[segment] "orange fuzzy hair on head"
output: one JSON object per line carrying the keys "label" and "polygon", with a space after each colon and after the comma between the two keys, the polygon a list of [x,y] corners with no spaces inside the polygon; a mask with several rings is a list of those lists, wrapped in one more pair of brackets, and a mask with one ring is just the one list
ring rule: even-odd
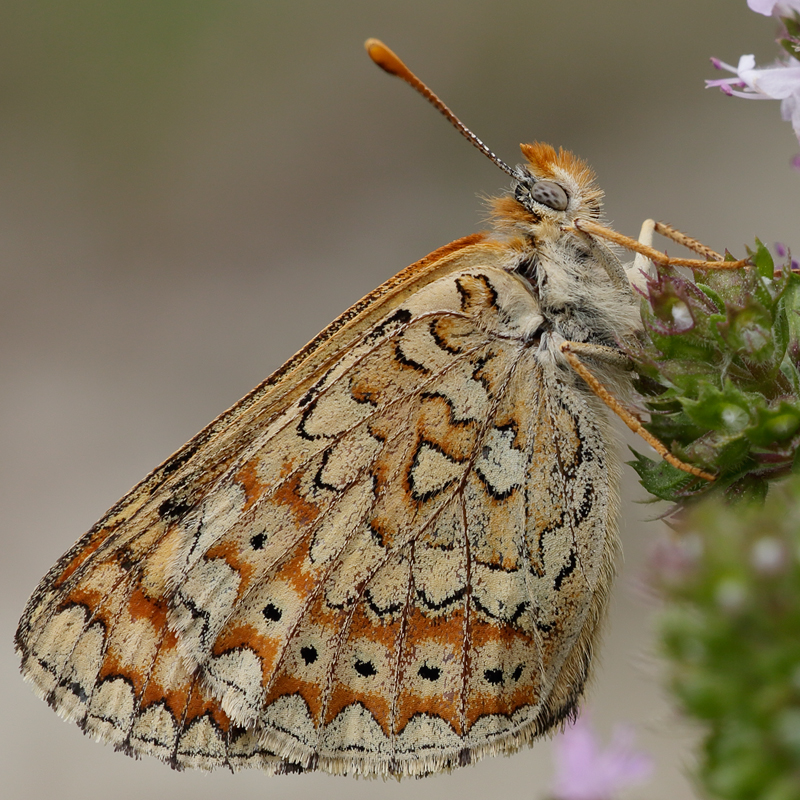
{"label": "orange fuzzy hair on head", "polygon": [[[547,143],[536,142],[529,144],[521,144],[520,148],[527,161],[530,172],[538,180],[550,180],[562,186],[571,200],[566,214],[573,218],[578,215],[584,215],[596,220],[601,217],[603,192],[595,184],[595,174],[585,161],[568,150],[561,148],[557,150]],[[505,195],[491,201],[494,220],[503,227],[509,223],[536,223],[540,221],[512,195]]]}
{"label": "orange fuzzy hair on head", "polygon": [[533,173],[537,178],[557,181],[567,173],[586,190],[594,189],[595,174],[585,161],[571,152],[562,148],[557,151],[550,144],[539,142],[528,144],[521,144],[520,149],[527,160]]}
{"label": "orange fuzzy hair on head", "polygon": [[596,217],[600,214],[603,192],[595,183],[596,175],[585,161],[570,151],[561,148],[557,151],[550,144],[535,142],[531,144],[521,144],[520,148],[529,163],[533,175],[540,179],[552,180],[563,185],[570,195],[578,198],[583,209]]}

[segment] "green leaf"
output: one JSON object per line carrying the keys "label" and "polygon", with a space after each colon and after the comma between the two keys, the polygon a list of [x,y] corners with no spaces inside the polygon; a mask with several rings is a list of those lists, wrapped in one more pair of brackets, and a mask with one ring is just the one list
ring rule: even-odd
{"label": "green leaf", "polygon": [[748,252],[760,276],[767,278],[772,279],[774,275],[774,261],[767,247],[756,237],[756,250],[753,251],[748,248]]}
{"label": "green leaf", "polygon": [[761,407],[756,409],[756,423],[746,431],[747,438],[758,446],[767,447],[777,442],[782,442],[792,437],[800,428],[800,409],[796,404],[783,400],[775,408],[767,408]]}
{"label": "green leaf", "polygon": [[730,435],[717,431],[707,431],[679,450],[676,454],[683,459],[692,463],[701,463],[723,476],[739,476],[745,474],[751,463],[749,459],[751,444],[744,434]]}
{"label": "green leaf", "polygon": [[756,398],[739,390],[730,381],[726,381],[723,390],[708,384],[702,386],[697,400],[685,398],[680,400],[684,409],[692,421],[707,429],[719,431],[728,435],[742,433],[752,422],[750,406]]}
{"label": "green leaf", "polygon": [[771,311],[751,295],[739,307],[728,305],[727,320],[718,324],[717,329],[724,340],[728,349],[756,363],[768,362],[774,354],[774,344],[772,334],[773,321]]}
{"label": "green leaf", "polygon": [[773,331],[774,353],[775,360],[779,365],[783,359],[790,341],[791,329],[787,318],[786,307],[786,300],[783,296],[777,301],[774,317]]}
{"label": "green leaf", "polygon": [[639,475],[642,484],[647,491],[662,500],[675,501],[685,496],[687,488],[692,484],[696,484],[700,481],[705,482],[673,466],[662,460],[654,461],[630,448],[636,460],[627,462]]}
{"label": "green leaf", "polygon": [[698,282],[697,287],[707,295],[717,307],[718,310],[721,314],[725,308],[724,302],[720,296],[706,284]]}
{"label": "green leaf", "polygon": [[790,342],[800,343],[800,277],[795,273],[790,273],[788,276],[787,284],[782,297],[786,320],[789,330],[789,336]]}
{"label": "green leaf", "polygon": [[671,387],[677,389],[683,394],[689,396],[696,396],[702,386],[709,383],[718,384],[720,377],[720,369],[711,361],[709,355],[700,360],[676,357],[665,359],[657,364],[660,368],[660,378],[667,381]]}

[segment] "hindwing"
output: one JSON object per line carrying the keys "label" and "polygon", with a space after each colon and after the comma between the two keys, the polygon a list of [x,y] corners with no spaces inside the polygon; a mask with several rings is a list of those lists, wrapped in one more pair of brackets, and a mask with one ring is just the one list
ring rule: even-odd
{"label": "hindwing", "polygon": [[394,278],[339,319],[279,372],[195,438],[128,495],[52,569],[30,600],[16,636],[25,675],[60,714],[78,722],[86,732],[133,754],[151,754],[178,767],[258,766],[272,772],[319,769],[336,773],[421,774],[466,764],[484,754],[512,751],[570,714],[586,679],[593,639],[606,599],[615,542],[614,467],[608,456],[603,417],[592,397],[541,355],[536,326],[541,319],[535,293],[501,263],[504,250],[475,236],[447,247]]}

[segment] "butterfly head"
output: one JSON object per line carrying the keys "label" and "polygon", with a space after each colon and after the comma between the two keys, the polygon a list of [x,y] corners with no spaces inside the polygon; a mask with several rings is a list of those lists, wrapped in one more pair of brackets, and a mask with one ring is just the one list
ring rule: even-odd
{"label": "butterfly head", "polygon": [[494,201],[494,209],[499,223],[511,226],[524,233],[542,235],[543,229],[550,229],[553,234],[571,226],[576,219],[584,218],[596,220],[602,215],[602,191],[596,186],[594,173],[586,163],[569,151],[554,148],[545,143],[521,144],[521,149],[527,163],[515,167],[513,192]]}

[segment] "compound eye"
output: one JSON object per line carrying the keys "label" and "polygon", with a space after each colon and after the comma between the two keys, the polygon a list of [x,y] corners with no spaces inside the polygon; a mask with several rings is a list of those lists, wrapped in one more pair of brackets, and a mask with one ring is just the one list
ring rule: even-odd
{"label": "compound eye", "polygon": [[564,211],[567,207],[569,200],[565,191],[559,184],[549,181],[538,181],[532,186],[531,195],[535,201],[558,211]]}

